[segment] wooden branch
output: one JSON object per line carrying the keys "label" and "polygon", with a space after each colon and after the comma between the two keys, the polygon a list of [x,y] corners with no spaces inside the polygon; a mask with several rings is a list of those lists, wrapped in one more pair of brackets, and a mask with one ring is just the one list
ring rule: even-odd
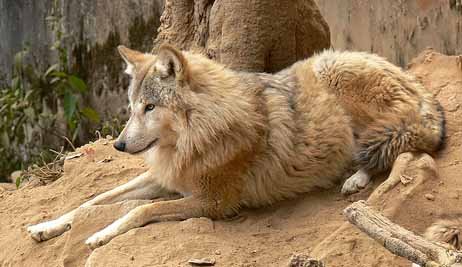
{"label": "wooden branch", "polygon": [[455,267],[457,263],[462,263],[462,252],[448,249],[442,244],[429,241],[395,224],[377,212],[368,207],[364,201],[359,201],[352,204],[345,209],[344,213],[350,223],[356,226],[362,231],[378,242],[387,249],[394,254],[405,258],[423,267],[437,266],[446,267]]}

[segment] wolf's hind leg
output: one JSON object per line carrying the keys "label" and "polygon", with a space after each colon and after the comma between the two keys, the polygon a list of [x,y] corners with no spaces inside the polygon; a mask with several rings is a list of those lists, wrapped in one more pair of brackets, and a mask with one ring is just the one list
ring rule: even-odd
{"label": "wolf's hind leg", "polygon": [[[124,200],[151,199],[166,196],[172,193],[163,188],[154,181],[152,173],[148,171],[135,178],[129,182],[104,193],[82,204],[80,207],[86,207],[101,204],[109,204],[119,202]],[[27,229],[32,238],[38,242],[47,240],[60,235],[70,229],[75,214],[77,209],[71,211],[54,220],[49,221],[30,226]]]}
{"label": "wolf's hind leg", "polygon": [[347,179],[344,183],[341,190],[342,194],[352,194],[358,192],[362,189],[369,183],[371,178],[369,174],[365,171],[361,169]]}
{"label": "wolf's hind leg", "polygon": [[368,184],[371,179],[371,176],[390,169],[399,154],[416,150],[415,145],[416,141],[419,137],[419,130],[414,123],[410,123],[405,119],[391,119],[387,120],[379,120],[371,124],[364,132],[360,134],[357,141],[358,145],[358,151],[355,157],[358,164],[359,164],[360,170],[346,180],[341,190],[343,194],[352,194],[358,192]]}

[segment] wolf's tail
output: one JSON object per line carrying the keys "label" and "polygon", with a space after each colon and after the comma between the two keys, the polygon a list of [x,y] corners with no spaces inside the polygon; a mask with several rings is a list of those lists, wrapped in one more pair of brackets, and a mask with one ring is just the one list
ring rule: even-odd
{"label": "wolf's tail", "polygon": [[435,100],[431,107],[422,107],[418,114],[411,114],[398,118],[388,117],[384,116],[383,119],[375,121],[372,125],[368,126],[367,130],[358,136],[358,148],[357,160],[360,166],[366,171],[371,174],[377,173],[388,170],[392,165],[399,154],[406,152],[422,151],[428,153],[434,152],[442,148],[445,142],[446,128],[446,124],[444,112],[439,102]]}

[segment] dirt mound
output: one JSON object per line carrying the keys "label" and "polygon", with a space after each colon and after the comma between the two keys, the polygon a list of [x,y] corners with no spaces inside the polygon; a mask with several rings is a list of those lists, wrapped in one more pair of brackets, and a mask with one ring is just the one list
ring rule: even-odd
{"label": "dirt mound", "polygon": [[[106,245],[93,251],[84,246],[83,241],[89,236],[111,222],[132,207],[146,202],[133,201],[110,205],[92,207],[80,210],[76,216],[72,229],[63,235],[45,242],[37,243],[30,238],[25,230],[26,225],[56,218],[94,196],[125,182],[145,170],[142,159],[117,152],[112,148],[111,141],[103,139],[78,149],[83,155],[65,162],[65,175],[50,185],[33,187],[27,186],[18,190],[0,190],[0,247],[0,266],[98,266],[188,266],[187,261],[192,258],[213,258],[216,262],[215,266],[286,266],[292,253],[301,253],[324,259],[327,266],[410,266],[409,262],[394,256],[363,234],[346,223],[341,212],[351,201],[366,198],[381,181],[376,181],[360,194],[347,198],[341,196],[339,188],[307,194],[296,200],[283,202],[268,208],[242,211],[241,216],[229,221],[214,221],[204,218],[191,219],[181,222],[170,222],[151,224],[131,231],[116,238]],[[462,169],[462,125],[459,121],[462,115],[462,57],[448,57],[429,50],[421,54],[410,66],[410,71],[418,75],[435,94],[445,108],[448,121],[448,142],[446,148],[436,156],[440,176],[420,184],[399,185],[388,193],[379,204],[383,212],[394,221],[418,233],[422,233],[425,228],[442,215],[462,212],[462,180],[459,176]],[[433,194],[434,200],[426,199],[425,194]]]}

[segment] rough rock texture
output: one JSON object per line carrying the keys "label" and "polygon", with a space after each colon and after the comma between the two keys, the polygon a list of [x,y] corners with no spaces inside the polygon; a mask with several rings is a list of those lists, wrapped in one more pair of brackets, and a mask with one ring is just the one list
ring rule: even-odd
{"label": "rough rock texture", "polygon": [[322,14],[327,21],[331,31],[331,40],[335,49],[350,49],[374,52],[384,56],[396,64],[404,66],[421,51],[427,47],[431,47],[447,55],[462,54],[462,0],[418,0],[394,1],[372,0],[368,1],[360,0],[325,1],[321,0],[316,0]]}
{"label": "rough rock texture", "polygon": [[166,0],[165,11],[161,19],[160,33],[154,43],[154,53],[162,43],[166,42],[187,50],[194,50],[204,53],[234,69],[240,70],[273,72],[283,69],[298,60],[307,57],[320,50],[330,47],[330,38],[329,29],[313,0],[298,0],[294,1],[276,0],[271,1],[261,0],[250,1],[246,0],[174,0]]}
{"label": "rough rock texture", "polygon": [[127,79],[122,73],[123,65],[115,47],[120,44],[146,51],[152,47],[152,39],[156,36],[160,16],[163,10],[163,0],[132,0],[122,1],[100,0],[96,1],[90,0],[77,1],[57,0],[19,0],[15,1],[5,0],[0,0],[0,74],[10,75],[14,54],[22,49],[24,44],[28,46],[38,66],[44,68],[49,64],[58,62],[57,53],[50,50],[55,40],[54,34],[47,22],[46,18],[52,14],[53,2],[57,2],[59,7],[56,13],[63,16],[64,43],[70,60],[69,65],[71,70],[87,80],[92,91],[86,100],[105,117],[110,117],[116,114],[124,114],[127,101],[126,91]]}
{"label": "rough rock texture", "polygon": [[[125,211],[128,204],[93,207],[80,212],[73,228],[62,236],[38,244],[30,238],[25,229],[26,225],[55,218],[94,196],[126,181],[145,170],[141,159],[117,152],[111,147],[111,142],[101,140],[78,150],[93,152],[66,162],[64,176],[52,184],[36,187],[28,186],[16,191],[0,191],[0,266],[82,266],[83,261],[89,266],[188,266],[187,261],[192,258],[212,258],[216,261],[215,266],[286,266],[292,254],[304,254],[323,261],[325,266],[390,267],[388,266],[409,267],[410,263],[391,254],[374,241],[345,222],[342,211],[351,201],[367,198],[382,180],[377,180],[364,191],[346,199],[341,196],[339,188],[306,194],[295,200],[282,202],[271,207],[243,211],[241,216],[229,221],[212,221],[206,218],[191,219],[181,222],[170,222],[151,224],[128,232],[114,239],[106,245],[95,250],[86,258],[90,251],[79,242]],[[461,213],[462,201],[462,180],[460,176],[462,169],[462,125],[460,121],[462,114],[462,76],[461,57],[447,57],[432,51],[426,51],[411,63],[411,71],[421,77],[424,82],[436,95],[446,110],[448,121],[448,145],[436,157],[440,175],[423,180],[411,172],[406,174],[414,178],[406,185],[398,185],[382,195],[374,191],[375,206],[381,207],[380,211],[395,222],[419,234],[443,213]],[[429,193],[435,196],[434,201],[429,201],[424,196]],[[109,156],[113,158],[109,163],[97,163]]]}

